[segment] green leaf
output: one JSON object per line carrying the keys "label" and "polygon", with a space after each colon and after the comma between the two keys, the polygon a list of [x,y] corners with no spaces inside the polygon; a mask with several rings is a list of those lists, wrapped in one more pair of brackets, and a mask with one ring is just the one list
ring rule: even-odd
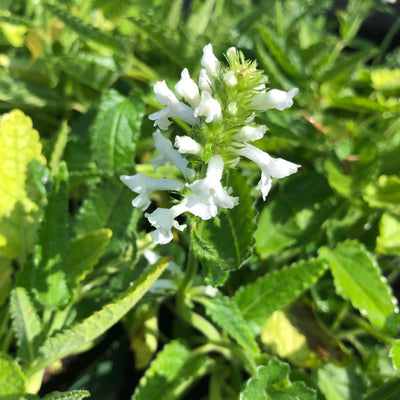
{"label": "green leaf", "polygon": [[103,94],[100,104],[98,113],[95,119],[92,129],[92,140],[91,145],[92,155],[92,159],[101,171],[108,173],[120,172],[124,170],[131,170],[134,164],[136,142],[140,133],[140,128],[144,112],[144,106],[141,100],[137,96],[129,98],[124,97],[114,90],[110,90]]}
{"label": "green leaf", "polygon": [[12,276],[14,272],[14,269],[11,262],[11,259],[4,257],[0,253],[0,308],[8,298],[12,287]]}
{"label": "green leaf", "polygon": [[398,399],[398,395],[400,391],[400,378],[396,378],[390,380],[380,387],[373,392],[364,397],[363,400],[396,400]]}
{"label": "green leaf", "polygon": [[316,394],[314,390],[306,387],[305,383],[301,381],[290,382],[289,377],[290,368],[288,364],[279,361],[272,358],[266,366],[261,366],[257,368],[256,376],[250,378],[246,385],[245,390],[241,392],[239,400],[316,400]]}
{"label": "green leaf", "polygon": [[81,235],[70,242],[67,254],[64,263],[64,269],[66,272],[70,287],[74,287],[90,273],[98,262],[110,240],[112,235],[112,231],[108,229],[99,229],[88,233]]}
{"label": "green leaf", "polygon": [[306,261],[301,261],[288,267],[283,268],[282,270],[274,271],[258,279],[254,282],[241,287],[236,293],[234,298],[239,307],[244,318],[252,324],[253,329],[259,332],[262,326],[272,314],[274,311],[279,310],[293,301],[305,290],[312,286],[316,282],[326,269],[325,265],[321,260],[315,259],[311,259]]}
{"label": "green leaf", "polygon": [[250,190],[243,176],[233,170],[230,181],[233,191],[233,195],[239,197],[239,204],[232,209],[225,210],[218,215],[219,221],[218,227],[214,220],[201,221],[200,228],[196,228],[197,241],[194,245],[194,249],[198,256],[209,261],[203,263],[208,270],[205,274],[207,283],[214,284],[222,284],[217,277],[226,276],[224,273],[240,268],[248,259],[252,254],[252,250],[255,242],[253,236],[256,228],[255,219],[255,211],[253,205],[253,199],[250,194]]}
{"label": "green leaf", "polygon": [[173,341],[164,346],[141,379],[132,397],[132,400],[146,400],[150,399],[165,400],[170,400],[177,399],[181,393],[199,377],[205,374],[209,362],[207,355],[193,353],[186,345],[179,341]]}
{"label": "green leaf", "polygon": [[213,298],[203,297],[196,298],[197,301],[204,305],[207,315],[209,315],[213,321],[223,329],[242,347],[252,355],[259,353],[258,346],[252,333],[248,326],[246,321],[241,314],[239,308],[235,302],[230,298],[219,294]]}
{"label": "green leaf", "polygon": [[132,197],[132,192],[115,177],[104,177],[98,186],[90,192],[89,196],[85,200],[76,217],[75,232],[79,235],[83,235],[102,228],[109,228],[113,233],[109,244],[105,250],[105,254],[114,253],[118,254],[126,250],[127,246],[134,244],[135,216],[137,214],[129,201]]}
{"label": "green leaf", "polygon": [[396,214],[400,214],[400,177],[393,175],[389,176],[385,175],[379,176],[378,183],[371,184],[367,186],[363,194],[364,199],[371,207],[382,208],[395,212]]}
{"label": "green leaf", "polygon": [[366,380],[356,368],[354,364],[346,368],[337,366],[333,364],[326,364],[317,370],[317,376],[318,386],[327,400],[346,400],[354,398],[361,398],[362,393],[364,393],[366,389]]}
{"label": "green leaf", "polygon": [[398,330],[399,316],[395,298],[392,295],[390,287],[382,275],[378,265],[371,255],[364,247],[363,245],[356,241],[348,241],[340,243],[333,251],[325,247],[320,249],[320,256],[326,260],[333,274],[336,291],[344,298],[350,300],[354,307],[374,325],[394,335]]}
{"label": "green leaf", "polygon": [[371,72],[371,76],[372,86],[377,90],[393,90],[395,89],[400,90],[400,68],[396,68],[391,70],[389,69],[378,69]]}
{"label": "green leaf", "polygon": [[125,296],[113,303],[109,304],[99,311],[84,320],[75,326],[47,339],[39,350],[39,355],[30,367],[28,371],[30,375],[50,364],[67,356],[78,353],[83,349],[89,345],[123,317],[144,295],[165,269],[168,263],[163,257],[155,264],[139,276]]}
{"label": "green leaf", "polygon": [[12,291],[10,299],[10,313],[12,317],[13,328],[18,341],[18,357],[28,364],[34,360],[41,340],[41,322],[38,316],[26,290],[21,287],[17,287]]}
{"label": "green leaf", "polygon": [[400,340],[396,340],[392,346],[391,350],[390,351],[390,357],[392,358],[392,362],[394,367],[397,371],[400,371]]}
{"label": "green leaf", "polygon": [[45,212],[44,219],[41,225],[39,236],[39,244],[35,261],[35,266],[32,272],[32,288],[37,294],[39,299],[43,304],[47,304],[56,307],[60,307],[66,305],[69,299],[70,295],[67,285],[66,275],[63,266],[64,261],[68,246],[68,172],[65,163],[60,163],[48,201]]}
{"label": "green leaf", "polygon": [[379,226],[379,235],[377,239],[377,251],[384,254],[400,254],[400,216],[389,214],[391,213],[384,213],[381,218]]}
{"label": "green leaf", "polygon": [[43,399],[44,400],[80,400],[82,399],[90,396],[89,392],[85,390],[74,390],[72,391],[66,392],[60,393],[62,392],[54,392],[46,395]]}
{"label": "green leaf", "polygon": [[19,110],[15,110],[3,115],[0,120],[0,163],[2,167],[0,171],[0,252],[10,258],[20,257],[22,263],[30,250],[31,250],[36,239],[36,232],[39,222],[44,194],[42,178],[44,178],[43,167],[46,161],[40,152],[42,148],[39,139],[39,133],[33,128],[31,119]]}
{"label": "green leaf", "polygon": [[26,381],[25,377],[18,363],[9,356],[3,353],[0,353],[0,398],[2,396],[14,394],[21,394],[25,393],[25,389]]}

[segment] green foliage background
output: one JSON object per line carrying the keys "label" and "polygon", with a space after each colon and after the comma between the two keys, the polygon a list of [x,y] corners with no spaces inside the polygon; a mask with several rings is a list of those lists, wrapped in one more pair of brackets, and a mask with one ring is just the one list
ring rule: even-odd
{"label": "green foliage background", "polygon": [[[275,399],[364,400],[398,399],[400,391],[399,297],[400,249],[400,51],[393,42],[400,28],[398,15],[380,44],[370,42],[358,33],[364,21],[374,12],[392,15],[394,9],[371,0],[350,0],[334,12],[332,0],[179,0],[172,2],[157,0],[3,0],[0,5],[0,362],[0,399],[80,399],[90,395],[97,399]],[[268,76],[271,88],[300,88],[293,107],[280,113],[270,110],[256,117],[269,131],[256,145],[264,150],[302,165],[299,172],[275,185],[265,203],[251,195],[259,173],[250,165],[245,176],[235,173],[229,178],[240,205],[175,237],[172,243],[154,248],[140,210],[131,207],[132,192],[119,182],[120,174],[152,173],[153,125],[145,116],[159,108],[151,87],[164,78],[172,88],[186,66],[194,77],[199,72],[202,47],[210,42],[219,60],[230,46],[236,46],[249,59],[255,59]],[[73,360],[88,360],[78,374],[68,367]],[[153,199],[160,205],[168,205],[168,199],[158,194]],[[186,124],[176,125],[171,135],[188,130]],[[156,172],[161,176],[174,174],[166,167]],[[149,263],[149,249],[158,257]],[[59,376],[62,384],[53,386]]]}

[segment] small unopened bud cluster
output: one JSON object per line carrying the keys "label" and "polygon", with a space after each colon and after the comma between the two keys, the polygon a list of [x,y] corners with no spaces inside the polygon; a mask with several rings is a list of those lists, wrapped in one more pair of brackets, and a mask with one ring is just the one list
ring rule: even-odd
{"label": "small unopened bud cluster", "polygon": [[[169,89],[165,81],[157,82],[153,88],[159,103],[166,107],[148,116],[158,128],[153,134],[156,150],[160,155],[151,162],[155,170],[166,164],[172,164],[180,171],[182,179],[165,178],[159,179],[140,174],[129,176],[121,176],[122,182],[139,195],[132,201],[132,205],[145,211],[151,203],[150,197],[153,192],[160,190],[180,193],[181,201],[169,208],[158,208],[153,212],[144,214],[155,230],[150,234],[154,243],[165,244],[173,239],[172,228],[183,230],[187,226],[178,224],[176,218],[186,212],[206,220],[215,217],[220,209],[230,209],[238,205],[239,199],[231,195],[233,189],[223,186],[222,179],[227,169],[236,167],[242,156],[256,163],[261,171],[261,178],[256,188],[260,190],[264,201],[270,190],[273,178],[283,178],[296,172],[300,166],[280,158],[274,158],[249,143],[262,138],[267,129],[265,125],[258,125],[252,122],[255,112],[273,109],[283,110],[291,106],[298,89],[295,88],[287,92],[275,89],[266,90],[267,77],[256,67],[256,63],[245,60],[242,53],[233,48],[228,49],[226,56],[228,66],[221,64],[214,54],[210,43],[203,48],[202,66],[197,83],[190,77],[189,71],[185,68],[182,72],[180,81],[175,85],[175,93],[183,99],[181,100]],[[161,133],[171,125],[171,118],[178,118],[191,126],[190,136],[176,136],[173,143]]]}

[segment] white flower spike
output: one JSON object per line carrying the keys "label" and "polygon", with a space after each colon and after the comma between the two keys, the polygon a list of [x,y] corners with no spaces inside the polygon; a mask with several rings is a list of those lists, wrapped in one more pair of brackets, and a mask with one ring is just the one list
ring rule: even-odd
{"label": "white flower spike", "polygon": [[163,178],[161,179],[151,178],[146,175],[138,173],[138,174],[131,176],[124,175],[120,176],[121,181],[133,191],[139,195],[132,201],[132,205],[137,208],[142,208],[143,211],[147,209],[151,202],[149,197],[154,191],[161,190],[176,191],[180,191],[184,188],[184,184],[180,181],[175,179]]}
{"label": "white flower spike", "polygon": [[275,89],[270,90],[266,92],[259,93],[255,95],[251,105],[254,109],[263,111],[275,108],[281,111],[287,108],[290,108],[293,104],[293,98],[298,92],[299,88],[294,88],[287,92],[281,90]]}
{"label": "white flower spike", "polygon": [[177,94],[183,97],[185,101],[191,105],[191,107],[195,108],[199,104],[200,100],[200,96],[198,87],[196,83],[191,79],[187,67],[182,71],[180,80],[175,86],[175,90]]}
{"label": "white flower spike", "polygon": [[150,214],[146,212],[145,217],[149,220],[150,224],[157,229],[151,233],[152,240],[156,244],[165,244],[171,241],[173,237],[172,230],[171,232],[172,227],[182,231],[186,228],[186,225],[181,225],[174,219],[178,216],[185,212],[186,208],[184,202],[183,202],[168,209],[164,208],[158,208]]}
{"label": "white flower spike", "polygon": [[163,130],[167,129],[172,122],[168,118],[173,117],[178,118],[193,126],[198,125],[200,121],[194,115],[193,109],[177,99],[175,95],[168,87],[164,81],[159,81],[154,86],[154,91],[160,104],[167,106],[164,109],[149,115],[148,119],[155,121],[154,125]]}
{"label": "white flower spike", "polygon": [[286,177],[296,172],[301,165],[298,165],[280,158],[272,158],[269,154],[250,144],[245,144],[245,146],[240,148],[233,148],[231,149],[235,154],[246,157],[257,164],[261,170],[261,178],[256,188],[257,190],[261,190],[263,199],[264,201],[271,188],[272,182],[271,177],[279,179]]}
{"label": "white flower spike", "polygon": [[158,130],[153,133],[156,149],[162,154],[151,162],[155,170],[159,167],[164,165],[169,162],[175,165],[181,172],[185,178],[192,180],[195,174],[195,171],[187,167],[188,162],[178,151],[173,148],[171,141],[163,136],[159,130]]}
{"label": "white flower spike", "polygon": [[228,191],[223,188],[221,182],[224,165],[222,157],[218,155],[214,155],[209,161],[206,176],[204,179],[197,180],[191,184],[186,185],[194,192],[187,197],[186,207],[189,212],[205,220],[207,220],[216,216],[218,211],[218,207],[224,209],[230,209],[238,204],[238,198],[229,196]]}

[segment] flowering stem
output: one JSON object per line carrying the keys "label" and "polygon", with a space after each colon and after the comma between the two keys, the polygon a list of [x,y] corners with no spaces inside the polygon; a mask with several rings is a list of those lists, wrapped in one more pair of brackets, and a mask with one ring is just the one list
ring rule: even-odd
{"label": "flowering stem", "polygon": [[183,294],[190,286],[197,272],[198,266],[198,261],[194,254],[194,252],[192,246],[190,246],[188,254],[188,257],[184,276],[183,280],[182,280],[178,290],[179,294]]}

